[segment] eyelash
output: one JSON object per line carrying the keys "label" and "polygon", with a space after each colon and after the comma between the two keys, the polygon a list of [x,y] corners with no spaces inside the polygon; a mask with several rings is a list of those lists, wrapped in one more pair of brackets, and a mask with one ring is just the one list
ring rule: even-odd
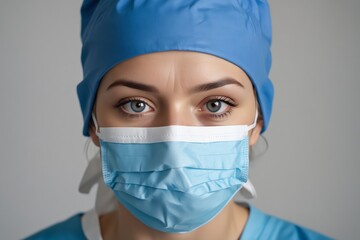
{"label": "eyelash", "polygon": [[122,109],[124,105],[130,102],[136,101],[144,103],[150,107],[151,108],[149,104],[143,99],[134,97],[130,98],[128,98],[120,100],[114,107],[120,110],[119,112],[125,117],[132,118],[139,118],[143,116],[145,114],[141,113],[135,114],[128,113],[124,110]]}
{"label": "eyelash", "polygon": [[233,108],[238,106],[238,104],[236,103],[231,99],[227,97],[221,96],[215,96],[206,100],[202,105],[203,106],[209,102],[213,100],[217,100],[226,104],[230,106],[230,109],[225,112],[218,114],[213,113],[209,113],[206,115],[217,120],[220,120],[229,116],[230,116],[233,110]]}
{"label": "eyelash", "polygon": [[[217,100],[230,106],[230,109],[229,109],[225,112],[219,114],[213,113],[207,113],[206,115],[217,120],[220,120],[227,117],[232,114],[233,108],[238,106],[238,104],[236,103],[231,99],[227,97],[221,96],[215,96],[208,99],[203,103],[202,102],[200,110],[201,109],[208,103],[213,100]],[[145,114],[140,113],[134,114],[128,113],[123,109],[122,109],[124,105],[130,102],[135,101],[141,102],[147,105],[151,108],[152,108],[144,99],[140,98],[133,97],[131,98],[123,99],[118,102],[114,107],[120,110],[119,112],[125,117],[132,118],[139,118],[143,116]]]}

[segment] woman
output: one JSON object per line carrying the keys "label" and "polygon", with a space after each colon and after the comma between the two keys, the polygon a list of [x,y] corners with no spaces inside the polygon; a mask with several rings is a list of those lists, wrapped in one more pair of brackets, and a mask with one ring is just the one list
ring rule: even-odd
{"label": "woman", "polygon": [[[84,77],[77,89],[84,120],[83,135],[91,137],[94,144],[100,147],[101,157],[95,157],[84,176],[81,191],[86,192],[98,180],[99,184],[96,208],[84,214],[78,214],[32,236],[27,239],[208,239],[329,239],[321,234],[266,214],[247,204],[238,204],[231,200],[241,187],[254,194],[248,180],[249,150],[267,128],[271,113],[273,94],[273,86],[268,77],[271,63],[271,26],[269,8],[266,1],[208,0],[160,1],[122,0],[118,1],[84,1],[82,8],[82,34],[83,47],[82,58]],[[100,168],[103,176],[96,178]],[[97,166],[101,158],[102,168]]]}

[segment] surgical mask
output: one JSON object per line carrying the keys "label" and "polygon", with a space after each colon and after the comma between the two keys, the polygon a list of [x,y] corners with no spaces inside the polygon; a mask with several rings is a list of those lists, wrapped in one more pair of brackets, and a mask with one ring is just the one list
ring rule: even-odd
{"label": "surgical mask", "polygon": [[142,128],[132,127],[102,127],[98,128],[95,116],[92,116],[100,142],[103,176],[105,184],[112,189],[118,201],[145,225],[162,232],[179,233],[192,231],[211,221],[223,209],[236,193],[248,180],[249,154],[248,131],[255,127],[258,113],[256,110],[255,122],[251,125],[211,126],[171,126]]}

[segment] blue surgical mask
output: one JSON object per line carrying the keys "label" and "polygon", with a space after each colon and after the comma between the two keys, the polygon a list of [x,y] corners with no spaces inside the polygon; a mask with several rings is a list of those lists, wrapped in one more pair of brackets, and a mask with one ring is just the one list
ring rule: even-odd
{"label": "blue surgical mask", "polygon": [[100,141],[103,175],[106,185],[113,190],[119,202],[143,223],[152,228],[164,232],[179,233],[192,231],[204,225],[214,218],[227,204],[248,179],[249,157],[248,131],[256,126],[257,112],[253,125],[211,126],[173,126],[142,128],[126,127],[107,127],[98,129],[94,115],[93,118]]}

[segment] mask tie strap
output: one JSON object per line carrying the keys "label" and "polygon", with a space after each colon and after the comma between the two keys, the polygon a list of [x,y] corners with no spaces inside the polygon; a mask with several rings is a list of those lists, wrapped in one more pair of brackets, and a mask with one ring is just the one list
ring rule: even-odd
{"label": "mask tie strap", "polygon": [[257,197],[257,194],[254,186],[249,179],[243,186],[240,190],[240,192],[242,195],[243,196],[247,199],[252,199]]}
{"label": "mask tie strap", "polygon": [[100,133],[99,132],[98,133],[99,129],[94,113],[92,113],[92,119],[95,127],[95,131],[96,135],[100,137]]}
{"label": "mask tie strap", "polygon": [[[248,199],[255,198],[257,196],[255,188],[249,179],[248,180],[243,186],[240,191],[244,197]],[[256,126],[257,122],[258,114],[258,110],[256,107],[255,117],[254,121],[251,125],[247,126],[247,129],[248,131],[252,129]]]}
{"label": "mask tie strap", "polygon": [[102,177],[101,166],[100,152],[98,152],[90,161],[81,180],[79,187],[79,192],[88,194],[93,186],[97,183],[100,178]]}
{"label": "mask tie strap", "polygon": [[256,109],[255,117],[254,122],[250,125],[249,125],[247,129],[248,129],[248,131],[252,129],[256,126],[257,122],[258,114],[258,110]]}

